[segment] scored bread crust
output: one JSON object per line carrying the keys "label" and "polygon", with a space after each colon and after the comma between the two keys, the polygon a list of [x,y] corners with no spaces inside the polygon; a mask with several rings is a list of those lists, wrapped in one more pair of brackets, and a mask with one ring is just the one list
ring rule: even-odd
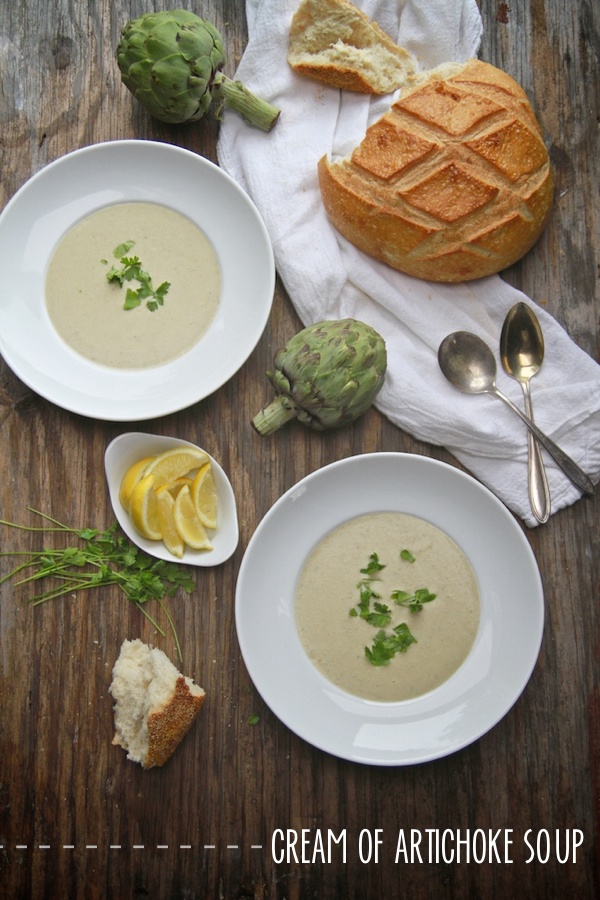
{"label": "scored bread crust", "polygon": [[404,49],[399,47],[373,20],[347,0],[303,0],[293,16],[289,34],[288,62],[296,72],[331,87],[368,94],[383,94],[395,91],[415,70],[414,58]]}
{"label": "scored bread crust", "polygon": [[535,114],[524,91],[507,73],[477,59],[463,64],[453,64],[418,76],[383,116],[369,127],[362,142],[349,157],[333,162],[324,157],[318,163],[319,184],[326,212],[338,231],[364,252],[403,272],[422,279],[441,282],[463,282],[496,273],[517,261],[532,247],[545,226],[553,201],[553,179],[548,155]]}

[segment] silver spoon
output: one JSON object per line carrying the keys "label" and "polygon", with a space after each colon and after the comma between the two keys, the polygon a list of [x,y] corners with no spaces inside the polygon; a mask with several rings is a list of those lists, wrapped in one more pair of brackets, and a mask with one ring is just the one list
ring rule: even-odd
{"label": "silver spoon", "polygon": [[440,345],[438,352],[438,361],[444,375],[454,386],[466,393],[489,393],[504,401],[521,419],[555,460],[562,470],[579,489],[588,494],[593,494],[595,490],[591,480],[570,457],[566,454],[519,409],[510,399],[500,392],[495,383],[496,371],[496,361],[491,350],[483,340],[476,335],[466,331],[457,331],[447,336]]}
{"label": "silver spoon", "polygon": [[[530,386],[529,381],[540,369],[544,356],[544,339],[539,322],[535,314],[527,304],[519,302],[510,309],[503,324],[500,340],[500,357],[505,372],[520,383],[523,391],[525,412],[529,419],[533,420]],[[531,508],[536,519],[541,523],[547,522],[550,514],[550,493],[539,441],[528,431],[528,489]]]}

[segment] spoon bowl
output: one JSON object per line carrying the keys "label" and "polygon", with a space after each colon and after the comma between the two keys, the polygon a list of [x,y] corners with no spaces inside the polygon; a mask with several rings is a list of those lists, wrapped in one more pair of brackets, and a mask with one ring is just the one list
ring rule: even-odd
{"label": "spoon bowl", "polygon": [[445,377],[456,387],[463,392],[475,394],[493,392],[495,388],[495,379],[497,370],[495,358],[491,350],[484,341],[474,334],[466,331],[457,331],[447,336],[440,346],[438,353],[439,364]]}
{"label": "spoon bowl", "polygon": [[[504,321],[500,341],[500,354],[504,371],[520,383],[523,391],[525,413],[533,421],[533,412],[529,382],[540,370],[544,356],[544,339],[537,316],[527,304],[519,302],[510,309]],[[534,515],[539,522],[543,523],[548,520],[550,513],[550,493],[539,441],[529,431],[528,436],[528,488],[531,507]]]}
{"label": "spoon bowl", "polygon": [[438,361],[441,369],[447,380],[460,390],[470,394],[489,393],[500,399],[513,410],[555,460],[562,470],[581,491],[590,494],[595,492],[593,483],[587,474],[527,416],[507,397],[496,386],[495,381],[497,369],[494,355],[488,345],[476,335],[465,331],[457,331],[445,337],[438,349]]}
{"label": "spoon bowl", "polygon": [[134,432],[129,432],[120,435],[109,444],[105,452],[105,469],[111,503],[119,525],[132,542],[145,552],[154,557],[168,561],[201,567],[212,567],[222,563],[233,555],[239,540],[239,531],[236,502],[232,487],[228,477],[218,462],[210,457],[218,500],[217,530],[210,533],[213,550],[194,550],[186,546],[182,559],[172,556],[162,541],[147,540],[138,533],[119,499],[119,489],[123,476],[130,466],[141,458],[154,455],[179,446],[197,446],[187,441],[171,437]]}
{"label": "spoon bowl", "polygon": [[501,334],[500,345],[501,360],[505,371],[515,379],[525,384],[539,372],[544,358],[544,340],[542,331],[536,315],[526,303],[519,302],[510,309],[505,320]]}

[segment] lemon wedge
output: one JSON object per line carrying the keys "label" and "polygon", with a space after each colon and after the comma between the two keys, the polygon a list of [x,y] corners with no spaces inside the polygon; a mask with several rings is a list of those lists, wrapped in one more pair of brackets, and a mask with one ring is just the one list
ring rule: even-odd
{"label": "lemon wedge", "polygon": [[129,511],[129,507],[132,491],[141,478],[147,465],[156,458],[153,456],[148,456],[139,460],[130,466],[123,477],[120,485],[119,494],[119,500],[126,511]]}
{"label": "lemon wedge", "polygon": [[155,481],[153,474],[144,474],[133,489],[130,501],[129,513],[133,524],[137,531],[144,537],[150,540],[160,540],[162,536],[158,516],[158,502],[154,487]]}
{"label": "lemon wedge", "polygon": [[168,490],[174,499],[182,487],[187,484],[191,488],[193,481],[192,477],[183,476],[165,484],[159,487],[158,490]]}
{"label": "lemon wedge", "polygon": [[163,487],[156,492],[158,522],[162,536],[163,543],[169,552],[178,558],[182,558],[184,553],[184,543],[175,525],[174,512],[175,500],[168,487]]}
{"label": "lemon wedge", "polygon": [[175,498],[173,511],[175,526],[181,538],[190,548],[200,550],[209,550],[213,547],[206,534],[204,527],[198,518],[188,485],[184,485]]}
{"label": "lemon wedge", "polygon": [[205,528],[216,529],[217,525],[217,520],[218,498],[211,464],[210,462],[201,467],[193,481],[190,490],[192,499],[198,518]]}
{"label": "lemon wedge", "polygon": [[203,450],[189,446],[181,446],[166,451],[158,455],[147,467],[144,471],[144,475],[153,474],[154,482],[157,489],[186,475],[192,470],[201,466],[208,462],[210,458]]}

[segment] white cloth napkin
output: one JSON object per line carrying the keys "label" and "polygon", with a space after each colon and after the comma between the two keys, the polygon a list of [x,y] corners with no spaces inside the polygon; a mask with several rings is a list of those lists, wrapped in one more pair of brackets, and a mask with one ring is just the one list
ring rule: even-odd
{"label": "white cloth napkin", "polygon": [[[249,126],[235,113],[225,113],[217,151],[220,165],[248,192],[263,217],[273,245],[278,272],[303,323],[350,316],[368,322],[384,336],[388,351],[388,373],[375,405],[398,426],[415,437],[446,448],[528,525],[535,525],[527,496],[527,429],[505,405],[491,395],[467,396],[448,384],[439,370],[436,353],[442,339],[453,330],[471,330],[483,337],[498,356],[499,337],[505,314],[520,299],[533,305],[543,328],[546,350],[544,366],[531,384],[536,421],[596,482],[600,475],[600,366],[581,350],[550,315],[497,276],[459,285],[441,285],[414,279],[375,261],[344,240],[329,223],[322,206],[316,172],[317,161],[325,152],[333,158],[349,153],[361,140],[368,125],[388,109],[394,97],[371,97],[333,90],[295,74],[286,61],[290,20],[301,0],[246,0],[249,40],[236,75],[252,90],[281,109],[280,120],[269,134]],[[358,0],[357,4],[395,40],[413,54],[421,70],[450,60],[463,61],[477,54],[483,26],[475,0]],[[553,512],[577,500],[581,495],[545,452]],[[521,387],[499,367],[497,386],[523,408]]]}

